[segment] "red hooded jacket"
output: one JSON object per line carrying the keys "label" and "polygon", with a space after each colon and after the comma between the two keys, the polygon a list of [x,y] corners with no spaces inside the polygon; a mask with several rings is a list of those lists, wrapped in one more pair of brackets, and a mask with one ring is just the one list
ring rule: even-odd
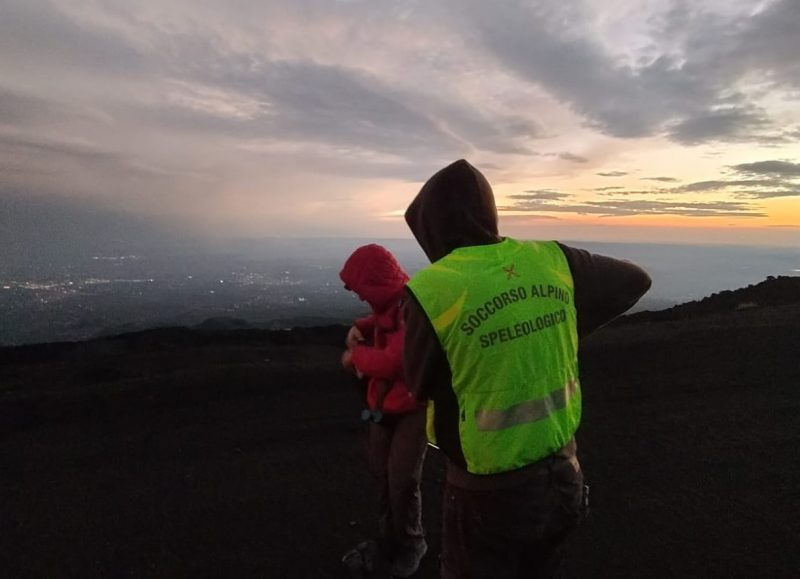
{"label": "red hooded jacket", "polygon": [[365,343],[354,347],[352,360],[356,369],[369,378],[367,393],[367,404],[374,410],[378,404],[378,392],[383,381],[391,385],[383,400],[382,412],[386,414],[406,413],[423,407],[411,394],[406,385],[403,370],[403,349],[405,333],[402,308],[406,295],[404,289],[409,277],[389,251],[380,245],[370,244],[359,248],[347,259],[339,275],[346,288],[355,292],[372,307],[372,314],[354,322],[365,338]]}

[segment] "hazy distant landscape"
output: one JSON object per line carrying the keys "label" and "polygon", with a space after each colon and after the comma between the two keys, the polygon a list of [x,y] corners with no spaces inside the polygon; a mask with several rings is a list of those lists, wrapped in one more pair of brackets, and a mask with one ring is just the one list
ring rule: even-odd
{"label": "hazy distant landscape", "polygon": [[[193,326],[199,324],[225,329],[249,325],[271,329],[345,322],[365,312],[363,304],[343,289],[337,275],[345,258],[358,246],[370,241],[362,239],[270,240],[231,243],[212,249],[204,248],[105,252],[97,250],[91,254],[53,254],[48,258],[0,265],[0,343],[7,345],[53,341],[69,341],[163,326]],[[631,260],[645,267],[653,276],[654,286],[635,310],[658,310],[725,290],[747,286],[771,276],[800,274],[800,250],[791,248],[625,244],[567,242],[596,252]],[[396,253],[402,264],[412,273],[428,263],[413,240],[378,240]]]}

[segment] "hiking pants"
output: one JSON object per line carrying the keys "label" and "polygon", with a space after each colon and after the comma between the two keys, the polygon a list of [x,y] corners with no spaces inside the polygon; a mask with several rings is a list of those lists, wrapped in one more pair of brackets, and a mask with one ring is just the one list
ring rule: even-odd
{"label": "hiking pants", "polygon": [[422,524],[420,483],[424,458],[427,446],[425,428],[426,414],[424,410],[405,414],[383,416],[384,420],[378,423],[368,423],[367,452],[370,470],[379,485],[379,529],[387,555],[391,558],[421,551],[425,542]]}
{"label": "hiking pants", "polygon": [[582,518],[583,476],[576,464],[562,457],[551,457],[542,461],[542,466],[523,484],[509,488],[486,490],[470,490],[447,484],[443,500],[443,528],[442,579],[528,579],[553,577],[559,568],[562,542]]}

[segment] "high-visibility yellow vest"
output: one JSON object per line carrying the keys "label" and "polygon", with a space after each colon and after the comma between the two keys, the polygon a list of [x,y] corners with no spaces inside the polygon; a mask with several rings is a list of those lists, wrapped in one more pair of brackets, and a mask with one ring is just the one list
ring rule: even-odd
{"label": "high-visibility yellow vest", "polygon": [[[578,372],[578,338],[573,279],[564,254],[555,242],[525,242],[507,238],[500,243],[459,248],[417,273],[408,285],[431,322],[447,358],[452,374],[452,387],[458,403],[458,426],[460,442],[468,471],[478,475],[509,471],[540,460],[564,446],[575,433],[581,418],[581,397]],[[436,405],[429,401],[428,437],[435,444]]]}

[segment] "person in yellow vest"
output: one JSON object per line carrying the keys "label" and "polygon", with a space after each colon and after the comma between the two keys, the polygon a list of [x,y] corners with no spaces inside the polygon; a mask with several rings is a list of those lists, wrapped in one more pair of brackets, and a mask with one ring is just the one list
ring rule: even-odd
{"label": "person in yellow vest", "polygon": [[651,287],[648,273],[630,262],[594,254],[553,241],[522,241],[498,235],[497,211],[491,187],[480,171],[462,159],[436,173],[429,179],[405,212],[406,221],[431,263],[408,282],[404,363],[407,385],[419,400],[428,400],[428,439],[447,456],[447,476],[444,490],[441,571],[445,579],[551,577],[558,569],[564,540],[580,520],[585,493],[574,436],[581,420],[581,395],[578,365],[578,340],[630,308]]}

